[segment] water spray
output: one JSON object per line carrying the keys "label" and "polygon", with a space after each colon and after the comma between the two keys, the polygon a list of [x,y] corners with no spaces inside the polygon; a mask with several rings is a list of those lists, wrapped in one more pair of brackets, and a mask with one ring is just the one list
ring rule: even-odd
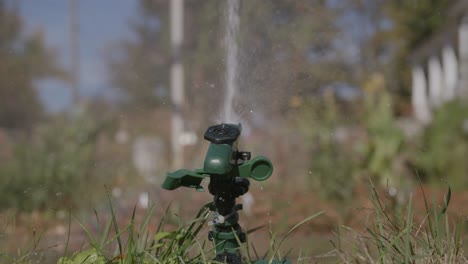
{"label": "water spray", "polygon": [[[240,245],[246,241],[246,234],[238,224],[239,216],[238,211],[242,209],[242,204],[236,204],[236,199],[248,192],[250,184],[249,178],[260,182],[266,180],[271,176],[273,169],[272,164],[268,158],[261,156],[251,158],[251,152],[238,150],[238,141],[242,129],[240,124],[220,124],[209,127],[203,137],[210,142],[202,169],[190,170],[181,169],[174,172],[168,173],[162,186],[166,190],[173,190],[182,187],[194,188],[199,191],[204,191],[201,185],[202,179],[209,178],[208,190],[214,197],[209,209],[215,213],[213,218],[208,224],[213,227],[209,234],[209,240],[214,241],[216,256],[215,260],[223,263],[236,264],[242,264],[242,258],[240,252]],[[264,263],[262,260],[255,263]],[[284,263],[276,261],[272,263]]]}
{"label": "water spray", "polygon": [[237,83],[239,62],[238,59],[239,54],[238,39],[239,26],[240,22],[239,13],[239,0],[232,0],[227,2],[226,23],[225,34],[226,56],[226,91],[224,104],[224,115],[225,121],[231,121],[235,119],[235,115],[233,110],[233,106],[234,96],[238,87]]}

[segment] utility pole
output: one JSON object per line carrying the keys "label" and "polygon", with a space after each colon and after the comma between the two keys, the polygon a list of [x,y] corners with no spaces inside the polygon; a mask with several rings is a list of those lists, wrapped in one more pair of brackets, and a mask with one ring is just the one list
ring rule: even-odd
{"label": "utility pole", "polygon": [[173,169],[183,167],[183,147],[180,141],[184,128],[182,113],[182,109],[184,104],[184,71],[182,61],[183,26],[184,0],[170,0],[170,22],[171,38],[172,60],[170,75],[172,109],[171,132],[172,165]]}
{"label": "utility pole", "polygon": [[71,71],[72,99],[75,108],[80,101],[79,84],[80,69],[79,42],[79,30],[78,17],[77,0],[69,0],[70,34],[71,63]]}

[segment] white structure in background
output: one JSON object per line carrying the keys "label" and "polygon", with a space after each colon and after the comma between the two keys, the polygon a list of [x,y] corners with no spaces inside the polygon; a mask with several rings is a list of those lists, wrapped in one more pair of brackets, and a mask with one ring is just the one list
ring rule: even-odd
{"label": "white structure in background", "polygon": [[152,183],[156,183],[158,177],[157,173],[163,170],[167,169],[166,161],[165,156],[165,149],[164,142],[158,137],[145,137],[141,136],[136,138],[133,144],[132,155],[133,163],[135,167],[138,171],[148,182]]}
{"label": "white structure in background", "polygon": [[414,114],[416,118],[420,121],[424,123],[428,123],[431,119],[431,115],[427,98],[426,91],[427,83],[424,71],[421,66],[413,66],[412,75],[412,102]]}
{"label": "white structure in background", "polygon": [[183,158],[184,156],[183,147],[180,143],[180,138],[184,130],[183,112],[184,100],[184,71],[182,57],[182,47],[184,36],[184,0],[170,0],[170,28],[171,34],[170,34],[172,53],[172,63],[170,73],[171,96],[172,106],[171,131],[172,169],[178,169],[182,167],[184,162]]}
{"label": "white structure in background", "polygon": [[414,115],[416,119],[425,124],[431,121],[432,111],[443,103],[458,98],[464,98],[468,99],[468,1],[464,0],[459,0],[454,3],[448,15],[450,18],[444,30],[436,34],[423,45],[415,51],[412,57],[413,64],[412,73],[412,102]]}

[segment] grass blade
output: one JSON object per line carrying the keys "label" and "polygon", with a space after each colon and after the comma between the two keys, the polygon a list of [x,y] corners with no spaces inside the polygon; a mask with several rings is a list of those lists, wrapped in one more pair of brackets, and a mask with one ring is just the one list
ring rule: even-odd
{"label": "grass blade", "polygon": [[292,227],[280,241],[274,252],[273,257],[277,254],[282,244],[288,236],[298,228],[304,224],[323,214],[324,212],[325,211],[320,211],[304,219]]}

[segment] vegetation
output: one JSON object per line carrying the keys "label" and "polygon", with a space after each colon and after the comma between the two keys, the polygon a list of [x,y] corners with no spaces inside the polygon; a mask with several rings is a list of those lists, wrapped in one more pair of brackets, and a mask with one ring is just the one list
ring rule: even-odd
{"label": "vegetation", "polygon": [[372,195],[373,209],[370,220],[370,225],[366,227],[366,233],[358,232],[345,226],[340,227],[340,233],[336,247],[336,252],[343,263],[467,263],[468,261],[464,256],[462,244],[465,220],[452,221],[447,214],[447,210],[451,197],[451,191],[449,187],[443,206],[439,207],[434,203],[431,208],[423,191],[425,206],[425,213],[423,219],[416,219],[412,200],[410,199],[404,211],[400,212],[392,210],[378,194],[374,186],[372,186]]}
{"label": "vegetation", "polygon": [[[180,223],[178,228],[172,231],[165,231],[166,218],[169,214],[167,209],[166,214],[161,220],[154,234],[150,233],[150,222],[155,205],[150,205],[142,224],[136,229],[135,216],[135,207],[129,224],[123,228],[119,228],[112,205],[110,203],[111,213],[110,219],[96,237],[86,226],[82,226],[88,236],[90,249],[80,251],[69,257],[62,257],[57,264],[98,263],[173,263],[211,263],[215,255],[212,247],[207,247],[205,239],[200,240],[198,234],[203,231],[210,213],[208,204],[199,211],[196,217],[187,224]],[[262,258],[271,262],[275,259],[283,259],[280,249],[282,244],[287,237],[302,225],[321,215],[324,212],[319,212],[305,219],[291,228],[282,239],[276,241],[276,236],[271,232],[270,248]],[[248,264],[259,257],[253,246],[256,256],[252,256],[248,247],[243,249],[246,254]],[[98,216],[96,214],[97,225],[102,227]],[[110,235],[113,228],[114,235]]]}
{"label": "vegetation", "polygon": [[[394,28],[395,34],[401,37],[404,42],[404,48],[409,49],[413,49],[419,46],[425,40],[429,38],[448,22],[447,12],[450,6],[450,0],[425,0],[409,1],[399,0],[388,3],[390,16],[396,23]],[[422,17],[427,18],[423,20],[420,18]]]}
{"label": "vegetation", "polygon": [[[450,1],[443,0],[387,1],[383,0],[299,1],[241,1],[239,90],[234,104],[237,111],[245,121],[248,138],[257,152],[273,156],[276,182],[271,186],[282,191],[291,185],[293,190],[305,188],[330,210],[342,210],[360,195],[359,190],[369,179],[377,186],[371,188],[373,207],[370,224],[364,232],[344,226],[339,228],[332,260],[353,263],[403,263],[466,262],[462,253],[463,221],[453,220],[447,213],[451,190],[441,208],[429,205],[424,197],[425,213],[414,211],[412,194],[416,183],[438,185],[447,183],[455,189],[467,189],[468,121],[466,102],[449,102],[434,113],[434,121],[418,135],[410,137],[404,135],[399,118],[409,115],[409,54],[445,24]],[[172,59],[169,43],[168,1],[138,0],[138,14],[130,24],[134,34],[132,39],[121,41],[108,54],[109,71],[116,94],[123,104],[112,102],[112,118],[124,132],[121,150],[113,140],[115,133],[101,111],[90,108],[84,114],[78,111],[54,115],[43,112],[34,85],[39,79],[65,76],[56,66],[54,52],[45,46],[42,33],[25,34],[19,15],[7,5],[8,1],[0,0],[0,212],[41,215],[50,210],[61,211],[83,207],[87,209],[106,196],[99,192],[105,183],[126,187],[138,181],[131,164],[131,143],[144,131],[154,136],[168,136],[169,84],[169,65]],[[193,220],[174,229],[165,230],[166,217],[155,231],[149,227],[154,208],[150,207],[142,224],[137,225],[134,211],[129,223],[122,226],[110,204],[111,216],[107,222],[96,216],[98,232],[81,223],[90,245],[69,256],[68,244],[59,263],[168,263],[209,262],[213,255],[211,247],[198,237],[208,216],[207,211],[201,211]],[[188,128],[199,132],[218,117],[224,85],[224,2],[215,0],[185,1],[186,32],[182,56],[186,72],[186,103],[182,110]],[[31,250],[14,257],[1,252],[0,259],[11,263],[30,263],[35,257],[37,241],[35,237]],[[272,232],[266,259],[285,257],[280,241]],[[243,253],[251,260],[264,257],[248,244]],[[197,159],[200,155],[196,148],[187,147],[186,160]],[[335,88],[337,83],[345,84],[353,92],[351,96]],[[0,225],[0,239],[7,237],[8,230]],[[296,261],[306,263],[311,259],[301,255]],[[377,190],[385,189],[387,194],[377,195]],[[280,201],[281,206],[286,207],[287,201]],[[314,216],[303,221],[317,220]]]}
{"label": "vegetation", "polygon": [[[324,1],[307,2],[297,1],[267,1],[242,3],[240,14],[242,23],[239,36],[241,72],[239,92],[243,96],[236,99],[236,111],[261,133],[268,129],[263,124],[269,122],[276,131],[283,126],[291,126],[289,132],[299,128],[307,142],[301,146],[310,157],[302,173],[311,171],[307,179],[326,199],[349,200],[357,183],[369,176],[380,184],[390,183],[397,186],[414,179],[415,174],[408,177],[395,168],[394,162],[410,152],[412,157],[402,159],[418,169],[418,173],[436,175],[443,167],[433,168],[435,156],[422,154],[418,159],[419,150],[429,148],[433,137],[428,135],[420,142],[407,142],[397,127],[397,114],[402,103],[393,80],[398,79],[388,71],[390,62],[398,57],[401,41],[406,53],[444,24],[442,15],[448,8],[447,1],[362,1],[355,0],[344,3],[329,4]],[[16,110],[1,110],[8,118],[2,126],[11,134],[13,127],[29,127],[36,138],[25,136],[14,138],[11,143],[12,153],[0,165],[0,172],[6,196],[2,203],[2,208],[13,207],[26,210],[45,207],[43,203],[55,195],[67,193],[65,182],[71,183],[72,174],[85,178],[90,177],[92,169],[89,164],[95,154],[95,145],[99,144],[95,130],[70,119],[60,125],[71,124],[78,131],[60,130],[59,125],[49,124],[35,125],[32,119],[21,125],[6,124],[10,122],[23,122],[21,117],[16,118],[14,112],[36,120],[40,111],[32,83],[38,78],[55,74],[53,56],[44,46],[40,37],[26,38],[21,34],[21,24],[18,15],[1,4],[4,50],[0,57],[15,66],[20,60],[28,71],[28,78],[18,78],[27,83],[23,91],[18,84],[11,86],[9,76],[18,77],[15,72],[0,74],[0,93],[11,94],[0,98],[8,98],[0,107],[21,107]],[[168,135],[167,116],[154,119],[154,112],[162,113],[169,106],[168,81],[168,66],[171,59],[169,43],[168,6],[166,1],[139,0],[139,16],[132,21],[131,26],[135,35],[132,40],[123,41],[109,55],[108,61],[114,85],[121,94],[126,107],[117,106],[116,116],[121,110],[129,113],[129,121],[121,122],[141,133],[141,127],[155,122],[153,133]],[[187,70],[187,103],[182,110],[188,120],[197,120],[186,125],[192,129],[201,131],[215,116],[221,102],[224,64],[223,59],[223,4],[218,1],[186,2],[186,32],[183,57]],[[358,99],[339,98],[337,91],[325,92],[330,85],[338,81],[347,83],[362,96]],[[38,188],[34,195],[37,205],[20,205],[14,193],[28,192],[28,186],[43,186],[45,180],[55,185]],[[347,16],[359,15],[351,22],[371,28],[362,35],[347,31],[344,26]],[[339,141],[340,131],[346,134],[356,127],[362,131],[355,142]],[[357,40],[357,45],[349,51],[342,48],[349,38]],[[416,19],[421,13],[431,18],[427,24]],[[282,159],[283,167],[295,167],[289,159]],[[276,149],[279,144],[274,135],[268,135]],[[71,198],[60,198],[70,206],[76,206]],[[65,143],[71,142],[69,151],[59,147]],[[88,135],[82,145],[78,134]],[[399,84],[405,89],[409,86],[403,82]],[[354,58],[353,53],[363,54]],[[463,144],[453,143],[462,148]]]}
{"label": "vegetation", "polygon": [[468,181],[465,176],[468,168],[465,157],[468,155],[468,106],[462,102],[455,101],[446,104],[439,109],[435,114],[433,121],[424,132],[419,142],[417,154],[413,155],[414,163],[422,178],[433,184],[437,185],[446,181],[457,189],[466,189],[468,186]]}
{"label": "vegetation", "polygon": [[[240,12],[241,22],[239,37],[240,52],[239,59],[242,66],[240,69],[239,90],[244,96],[236,99],[235,108],[246,118],[249,113],[248,108],[276,115],[287,110],[289,98],[296,94],[313,94],[323,85],[333,80],[345,78],[348,67],[343,66],[336,48],[330,44],[338,36],[338,30],[333,20],[336,16],[335,11],[321,1],[303,3],[299,1],[282,2],[268,1],[255,2],[244,1]],[[110,56],[110,67],[115,85],[124,95],[129,109],[147,107],[152,110],[167,107],[169,98],[169,64],[170,60],[169,33],[169,19],[165,11],[168,7],[167,2],[140,0],[139,5],[140,15],[132,25],[136,38],[130,42],[126,41],[114,51],[115,56]],[[214,115],[221,106],[224,89],[218,88],[224,86],[224,15],[224,2],[210,0],[199,2],[186,2],[185,31],[182,59],[186,68],[186,105],[184,113],[189,119],[193,114],[200,120],[218,118]],[[291,40],[289,34],[293,31],[297,32]],[[273,94],[277,97],[282,99],[271,98]]]}
{"label": "vegetation", "polygon": [[[358,181],[355,174],[357,171],[358,160],[354,157],[350,159],[350,153],[354,151],[354,146],[346,146],[340,142],[336,134],[338,129],[343,126],[346,121],[339,113],[339,106],[333,94],[327,94],[322,104],[312,101],[302,108],[301,114],[297,120],[306,140],[310,146],[310,166],[307,178],[310,187],[318,192],[323,199],[341,202],[349,201],[353,195],[353,191]],[[303,122],[303,120],[314,120],[313,124]]]}
{"label": "vegetation", "polygon": [[[352,56],[352,71],[357,78],[346,79],[355,82],[362,86],[371,75],[382,74],[387,82],[386,88],[396,100],[393,107],[396,114],[406,116],[410,107],[411,95],[411,80],[410,75],[411,71],[409,65],[413,52],[431,38],[433,34],[442,30],[444,26],[456,19],[448,14],[450,7],[458,1],[440,0],[416,0],[412,1],[398,0],[393,1],[379,0],[353,0],[336,3],[341,15],[341,19],[337,19],[343,28],[341,37],[348,36],[345,43],[349,46],[356,45],[356,55]],[[356,32],[345,33],[351,23],[360,30]]]}
{"label": "vegetation", "polygon": [[[408,174],[398,163],[403,157],[405,152],[410,151],[410,147],[405,146],[405,138],[394,117],[391,96],[386,90],[384,80],[381,75],[374,75],[365,86],[366,97],[358,99],[362,105],[360,110],[348,115],[342,113],[352,111],[354,106],[340,100],[331,91],[318,100],[307,102],[299,110],[296,121],[302,132],[309,148],[311,158],[308,177],[310,186],[320,194],[322,198],[342,202],[351,200],[354,194],[355,188],[370,178],[379,185],[398,190],[405,188],[409,189],[413,180],[417,179],[417,175]],[[303,120],[314,120],[312,124],[303,122]]]}
{"label": "vegetation", "polygon": [[[90,243],[90,249],[76,253],[70,257],[63,257],[56,263],[70,264],[81,263],[180,263],[207,262],[206,250],[204,245],[198,240],[197,236],[204,226],[209,214],[209,210],[205,207],[200,210],[195,219],[186,225],[181,224],[176,230],[168,232],[164,230],[166,219],[162,219],[154,234],[150,230],[150,220],[154,206],[150,206],[146,216],[142,224],[137,228],[135,221],[135,207],[129,224],[123,228],[119,228],[111,203],[111,218],[105,225],[104,229],[99,232],[98,236],[94,236],[93,233],[84,226],[82,226],[88,236]],[[101,226],[99,218],[96,214],[97,225]],[[110,235],[113,229],[115,235]]]}
{"label": "vegetation", "polygon": [[135,35],[133,41],[124,41],[120,42],[113,52],[108,54],[109,67],[114,86],[125,99],[123,104],[133,106],[138,105],[138,109],[151,109],[158,106],[161,107],[163,101],[168,99],[169,94],[168,85],[169,68],[167,67],[170,60],[169,37],[167,30],[167,24],[164,20],[168,19],[167,12],[163,11],[167,9],[168,3],[165,1],[156,1],[140,0],[139,16],[132,21],[131,26]]}
{"label": "vegetation", "polygon": [[[443,203],[440,207],[435,203],[429,203],[422,188],[425,212],[421,216],[412,205],[414,201],[410,199],[403,211],[395,211],[385,195],[379,194],[376,187],[370,182],[372,208],[364,209],[369,211],[369,222],[357,229],[339,225],[338,232],[332,242],[334,249],[327,253],[315,256],[298,255],[296,263],[308,263],[315,259],[335,263],[468,263],[463,250],[463,239],[465,220],[461,219],[454,220],[453,216],[449,216],[448,209],[451,199],[451,191],[449,187]],[[81,224],[88,237],[88,244],[78,252],[65,256],[58,260],[57,264],[116,263],[213,263],[214,252],[211,246],[207,246],[205,238],[201,239],[199,235],[204,233],[205,225],[209,215],[208,206],[202,208],[194,219],[170,231],[165,230],[168,213],[161,220],[155,231],[150,231],[154,206],[150,205],[146,215],[141,224],[137,224],[135,218],[135,207],[129,225],[119,226],[112,204],[110,204],[111,214],[107,222],[102,222],[96,213],[97,226],[102,228],[94,232]],[[278,240],[275,234],[270,231],[269,250],[263,255],[259,255],[254,246],[248,243],[243,249],[246,263],[265,258],[270,263],[274,258],[279,259],[287,258],[289,253],[283,254],[281,248],[282,242],[297,229],[320,216],[324,212],[319,212],[305,219],[291,228],[282,239]],[[8,259],[12,263],[30,263],[34,256],[27,253],[18,258],[0,253],[0,260]],[[68,241],[65,250],[65,255],[68,248]]]}
{"label": "vegetation", "polygon": [[31,129],[36,122],[41,118],[42,108],[35,89],[34,82],[41,78],[63,76],[63,72],[59,70],[55,59],[55,55],[53,51],[45,47],[44,42],[44,35],[40,32],[36,32],[31,35],[26,35],[23,28],[22,20],[18,14],[8,7],[6,0],[0,0],[0,58],[1,62],[0,71],[0,127],[20,130]]}
{"label": "vegetation", "polygon": [[[102,186],[107,172],[98,170],[99,168],[93,165],[98,158],[96,154],[98,139],[107,128],[106,122],[97,123],[85,113],[76,113],[74,118],[70,121],[63,119],[57,119],[53,122],[36,127],[33,133],[33,137],[18,141],[9,147],[11,152],[0,167],[0,210],[13,209],[20,212],[42,211],[53,210],[67,210],[71,208],[79,208],[92,203],[94,197],[92,185]],[[85,201],[82,197],[89,197]],[[102,176],[96,174],[98,171]]]}
{"label": "vegetation", "polygon": [[411,84],[409,60],[413,51],[420,46],[431,37],[433,33],[437,33],[448,22],[450,15],[447,14],[451,5],[456,1],[442,0],[423,0],[409,1],[400,0],[396,1],[388,1],[385,12],[394,25],[391,29],[377,36],[383,39],[382,43],[388,40],[392,41],[395,52],[391,57],[390,63],[388,64],[389,80],[393,80],[391,87],[396,91],[396,95],[398,99],[399,112],[404,112],[410,99],[411,92],[410,91]]}

